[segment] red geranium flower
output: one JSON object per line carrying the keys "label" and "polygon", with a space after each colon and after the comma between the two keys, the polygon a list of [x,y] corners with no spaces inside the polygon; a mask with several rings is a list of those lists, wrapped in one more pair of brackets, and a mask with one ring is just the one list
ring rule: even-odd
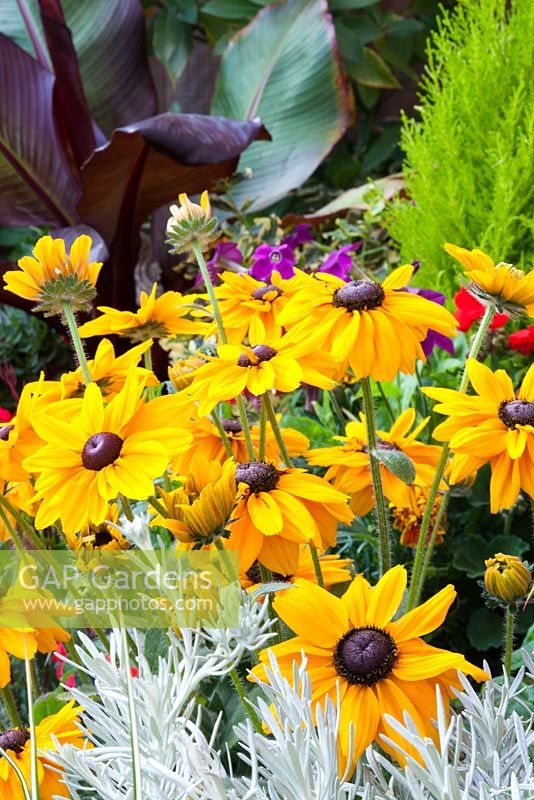
{"label": "red geranium flower", "polygon": [[[473,323],[482,318],[485,308],[479,301],[464,288],[455,294],[454,299],[456,308],[454,315],[459,323],[460,330],[464,332],[468,331],[472,327]],[[495,329],[504,326],[508,320],[508,315],[504,314],[496,314],[493,319],[490,325],[490,329]]]}
{"label": "red geranium flower", "polygon": [[509,335],[508,339],[510,348],[518,351],[524,355],[527,355],[534,352],[534,323],[527,328],[519,330]]}
{"label": "red geranium flower", "polygon": [[10,411],[0,406],[0,423],[6,423],[8,422],[12,419],[13,415]]}

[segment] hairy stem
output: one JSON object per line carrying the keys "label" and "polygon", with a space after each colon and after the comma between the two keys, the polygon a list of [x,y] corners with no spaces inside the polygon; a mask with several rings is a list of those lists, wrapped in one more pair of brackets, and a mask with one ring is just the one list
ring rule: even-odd
{"label": "hairy stem", "polygon": [[8,685],[0,690],[0,695],[5,709],[11,725],[16,728],[22,727],[22,723],[11,687]]}
{"label": "hairy stem", "polygon": [[512,657],[515,622],[515,611],[510,604],[508,605],[505,612],[504,633],[504,666],[507,676],[511,674]]}
{"label": "hairy stem", "polygon": [[220,419],[217,412],[213,409],[211,413],[212,420],[218,432],[221,439],[226,452],[229,458],[233,458],[234,454],[227,435],[224,429]]}
{"label": "hairy stem", "polygon": [[92,378],[89,370],[86,356],[81,339],[79,335],[75,316],[70,303],[66,302],[62,303],[63,313],[66,325],[69,331],[72,342],[75,352],[82,374],[84,382],[87,386],[91,382]]}
{"label": "hairy stem", "polygon": [[376,423],[370,380],[367,376],[361,379],[361,383],[367,433],[369,459],[373,486],[379,541],[380,566],[382,575],[391,568],[391,561],[388,516],[387,506],[383,490],[380,468],[380,463],[376,455],[377,446]]}
{"label": "hairy stem", "polygon": [[314,569],[315,575],[317,582],[320,587],[324,588],[324,580],[321,567],[320,560],[318,555],[317,548],[310,542],[308,546],[310,550]]}
{"label": "hairy stem", "polygon": [[254,727],[257,732],[263,734],[262,724],[255,711],[249,703],[247,697],[247,692],[236,669],[234,668],[229,673],[231,680],[237,694],[240,699],[243,708],[245,712],[250,719]]}
{"label": "hairy stem", "polygon": [[[429,492],[421,526],[415,555],[407,602],[407,612],[415,606],[417,597],[421,595],[427,572],[422,570],[425,546],[429,530],[433,506],[441,484],[448,460],[449,452],[449,446],[446,442],[443,447],[432,485]],[[493,305],[488,305],[472,343],[468,357],[476,359],[478,356],[487,331],[495,313]],[[469,376],[465,365],[459,387],[459,392],[465,392],[469,383]],[[426,566],[428,569],[429,560],[426,561]]]}
{"label": "hairy stem", "polygon": [[283,461],[286,467],[291,467],[292,463],[277,419],[273,408],[271,398],[269,392],[265,392],[262,396],[262,404],[274,435]]}

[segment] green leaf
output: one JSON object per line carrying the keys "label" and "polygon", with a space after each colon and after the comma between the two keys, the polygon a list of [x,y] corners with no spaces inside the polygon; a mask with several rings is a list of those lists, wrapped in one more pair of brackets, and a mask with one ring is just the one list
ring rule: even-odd
{"label": "green leaf", "polygon": [[522,556],[529,551],[529,543],[523,539],[513,534],[498,534],[491,539],[487,545],[487,551],[489,556],[492,556],[496,553],[500,552],[518,556]]}
{"label": "green leaf", "polygon": [[401,85],[381,56],[375,51],[368,47],[364,47],[364,58],[361,62],[355,62],[351,61],[347,63],[347,70],[349,74],[353,79],[367,87],[387,89],[394,89],[401,88]]}
{"label": "green leaf", "polygon": [[185,67],[192,48],[193,32],[193,27],[179,19],[176,10],[170,7],[163,7],[154,19],[151,28],[153,54],[164,64],[171,79],[175,82]]}
{"label": "green leaf", "polygon": [[147,660],[149,667],[152,672],[156,672],[158,668],[158,660],[167,656],[169,648],[169,642],[166,633],[161,629],[149,629],[146,634],[144,644],[144,654]]}
{"label": "green leaf", "polygon": [[459,546],[455,549],[453,557],[453,566],[460,571],[465,572],[469,577],[473,578],[480,577],[485,570],[484,559],[488,557],[488,548],[487,541],[480,536],[465,536]]}
{"label": "green leaf", "polygon": [[[403,178],[400,172],[374,181],[365,183],[344,192],[326,205],[311,214],[306,215],[305,219],[323,218],[336,215],[343,211],[350,210],[367,211],[370,207],[368,200],[376,190],[382,192],[385,200],[390,200],[403,189]],[[399,396],[400,390],[395,386],[395,396]]]}
{"label": "green leaf", "polygon": [[[66,705],[66,701],[59,698],[58,694],[54,692],[41,696],[33,705],[34,722],[36,726],[46,717],[57,713]],[[62,689],[57,691],[63,691]]]}
{"label": "green leaf", "polygon": [[329,7],[331,11],[345,10],[351,10],[364,8],[373,5],[377,4],[380,0],[333,0],[329,3]]}
{"label": "green leaf", "polygon": [[282,3],[262,8],[248,26],[233,37],[223,55],[211,113],[239,119],[247,119],[259,115],[272,136],[272,142],[252,145],[239,161],[239,170],[249,169],[253,174],[233,189],[233,197],[241,205],[247,198],[252,201],[248,211],[253,212],[272,204],[303,183],[314,171],[342,135],[348,124],[348,102],[337,57],[335,34],[331,19],[322,0],[287,0]]}
{"label": "green leaf", "polygon": [[411,459],[406,454],[399,450],[388,450],[378,449],[374,451],[376,457],[388,470],[405,483],[409,485],[413,483],[416,473],[415,468]]}
{"label": "green leaf", "polygon": [[502,639],[502,626],[499,617],[499,612],[490,610],[484,607],[476,610],[470,617],[467,627],[467,634],[472,645],[479,650],[486,650],[492,647],[498,647]]}
{"label": "green leaf", "polygon": [[321,424],[310,417],[303,415],[296,415],[284,414],[283,419],[283,423],[284,427],[292,427],[307,436],[310,441],[312,447],[316,447],[329,446],[333,444],[332,434],[328,427]]}
{"label": "green leaf", "polygon": [[250,0],[210,0],[201,8],[202,14],[208,15],[225,19],[231,19],[246,20],[252,18],[257,11],[257,6]]}

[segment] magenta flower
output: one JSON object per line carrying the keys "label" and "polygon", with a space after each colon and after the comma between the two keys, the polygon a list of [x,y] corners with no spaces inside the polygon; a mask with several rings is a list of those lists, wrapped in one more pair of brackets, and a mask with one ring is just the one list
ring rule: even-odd
{"label": "magenta flower", "polygon": [[353,264],[352,253],[360,249],[362,245],[361,241],[356,243],[344,246],[337,250],[331,252],[317,271],[332,274],[345,281],[349,280],[350,276],[350,272]]}
{"label": "magenta flower", "polygon": [[[217,284],[219,274],[227,269],[232,269],[237,265],[242,264],[243,256],[237,245],[233,242],[220,242],[215,247],[212,257],[206,264],[210,276],[213,283]],[[202,283],[202,274],[198,272],[195,282],[195,289]]]}
{"label": "magenta flower", "polygon": [[[427,358],[436,346],[454,356],[454,345],[451,339],[436,331],[429,329],[426,337],[421,344],[423,350]],[[446,297],[442,293],[429,289],[423,289],[416,287],[404,287],[402,291],[407,291],[411,293],[419,295],[442,306],[445,306]]]}
{"label": "magenta flower", "polygon": [[294,266],[296,262],[295,254],[290,246],[286,244],[282,244],[278,246],[271,246],[265,243],[254,250],[252,267],[250,273],[255,280],[269,281],[274,270],[278,271],[283,279],[288,279],[294,276]]}
{"label": "magenta flower", "polygon": [[295,226],[293,230],[282,239],[282,244],[286,244],[293,249],[294,249],[307,242],[313,241],[312,227],[307,223],[300,223]]}

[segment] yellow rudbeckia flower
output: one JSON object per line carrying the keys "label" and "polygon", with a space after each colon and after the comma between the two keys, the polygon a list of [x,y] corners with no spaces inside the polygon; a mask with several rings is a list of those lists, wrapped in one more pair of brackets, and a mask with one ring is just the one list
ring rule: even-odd
{"label": "yellow rudbeckia flower", "polygon": [[534,317],[534,269],[527,274],[509,264],[502,262],[495,264],[490,256],[479,250],[475,249],[471,251],[455,245],[447,243],[445,247],[446,252],[461,263],[470,282],[469,290],[480,300],[493,302],[499,312],[514,314],[526,313],[530,317]]}
{"label": "yellow rudbeckia flower", "polygon": [[272,389],[282,392],[292,392],[304,382],[327,390],[334,385],[335,363],[329,355],[316,348],[313,340],[297,343],[289,342],[286,336],[279,339],[265,340],[263,325],[259,323],[257,339],[252,338],[252,346],[218,345],[218,358],[205,356],[209,362],[195,371],[188,391],[193,399],[198,400],[198,413],[202,416],[210,413],[219,402],[232,400],[246,390],[256,397]]}
{"label": "yellow rudbeckia flower", "polygon": [[[352,578],[353,573],[349,569],[353,564],[352,559],[342,557],[337,554],[329,554],[323,553],[318,556],[325,589],[328,589],[337,584],[349,582]],[[292,583],[298,578],[317,583],[317,579],[309,545],[301,544],[299,548],[298,563],[296,571],[290,574],[273,573],[273,581]],[[262,583],[260,564],[256,560],[247,571],[239,576],[242,588],[252,590],[259,587]]]}
{"label": "yellow rudbeckia flower", "polygon": [[228,549],[240,551],[240,572],[246,572],[256,559],[271,571],[286,575],[294,573],[298,567],[299,544],[311,542],[322,551],[327,547],[335,545],[338,522],[350,523],[354,517],[347,504],[348,498],[321,478],[298,468],[277,469],[273,464],[256,461],[239,464],[236,470],[236,480],[238,484],[238,496],[232,522],[229,527],[230,535],[225,544]]}
{"label": "yellow rudbeckia flower", "polygon": [[[54,796],[69,797],[70,793],[61,778],[61,769],[56,765],[52,768],[51,759],[47,757],[44,751],[53,753],[56,749],[56,740],[63,744],[70,744],[77,747],[92,746],[85,739],[83,731],[77,725],[82,708],[76,706],[72,700],[58,712],[43,719],[35,728],[35,739],[37,751],[37,778],[40,800],[51,800]],[[22,774],[28,787],[31,785],[31,732],[25,728],[16,728],[0,732],[0,747],[7,752]],[[4,758],[0,758],[0,796],[6,800],[24,800],[25,795],[17,773],[11,764]]]}
{"label": "yellow rudbeckia flower", "polygon": [[[143,342],[116,357],[112,343],[107,339],[103,339],[99,342],[94,358],[87,361],[88,368],[92,379],[101,389],[103,396],[110,398],[119,392],[123,387],[132,365],[136,367],[136,371],[140,379],[146,379],[146,386],[157,386],[159,382],[155,375],[150,371],[138,365],[143,355],[152,345],[151,339]],[[26,384],[34,391],[39,388],[46,403],[57,400],[83,396],[85,384],[81,370],[79,366],[76,370],[62,374],[60,381],[43,381]]]}
{"label": "yellow rudbeckia flower", "polygon": [[491,512],[496,513],[503,508],[510,508],[516,501],[521,489],[534,498],[534,364],[530,367],[517,393],[508,374],[503,369],[492,372],[489,368],[473,359],[467,361],[467,369],[475,394],[468,394],[454,390],[426,387],[422,391],[440,403],[434,409],[449,418],[438,426],[434,432],[435,439],[448,442],[454,455],[449,482],[459,483],[487,462],[491,464],[490,503]]}
{"label": "yellow rudbeckia flower", "polygon": [[137,312],[119,311],[111,307],[99,306],[98,309],[103,315],[82,325],[79,329],[80,336],[84,338],[100,335],[108,335],[115,334],[126,337],[134,341],[145,341],[151,338],[163,338],[178,334],[195,335],[203,332],[205,323],[185,318],[191,311],[195,296],[184,297],[180,292],[168,291],[156,297],[157,284],[154,283],[150,294],[140,292],[140,307]]}
{"label": "yellow rudbeckia flower", "polygon": [[217,538],[224,535],[228,528],[236,502],[235,462],[229,458],[223,465],[216,461],[210,461],[202,454],[197,454],[191,465],[192,472],[184,486],[167,493],[159,487],[158,491],[167,512],[165,516],[157,515],[149,524],[166,528],[182,543],[197,546],[209,545]]}
{"label": "yellow rudbeckia flower", "polygon": [[[269,283],[257,280],[248,274],[225,271],[219,277],[221,283],[214,288],[229,344],[241,344],[249,334],[254,338],[258,337],[257,322],[262,321],[265,333],[260,334],[268,340],[282,336],[282,327],[278,321],[278,317],[302,282],[298,275],[284,280],[276,270],[272,273]],[[206,336],[217,333],[216,327],[213,322],[206,332]]]}
{"label": "yellow rudbeckia flower", "polygon": [[191,442],[190,433],[182,427],[183,403],[180,395],[162,396],[147,402],[143,396],[144,382],[139,380],[132,366],[129,375],[122,390],[106,406],[100,388],[93,382],[87,386],[83,400],[71,399],[51,404],[44,413],[36,415],[33,424],[46,445],[23,463],[27,470],[38,475],[35,485],[38,499],[42,500],[34,523],[39,530],[60,520],[66,534],[76,533],[91,523],[98,526],[106,519],[108,503],[123,494],[127,497],[140,500],[148,498],[154,491],[153,481],[165,471],[172,456]]}
{"label": "yellow rudbeckia flower", "polygon": [[[193,438],[192,445],[185,451],[179,454],[173,459],[172,466],[174,472],[180,475],[190,472],[194,458],[199,454],[206,456],[208,460],[222,463],[229,458],[218,430],[214,423],[207,417],[200,417],[191,424],[190,431]],[[247,461],[248,455],[245,438],[240,420],[234,417],[220,420],[233,453],[234,460],[239,463]],[[281,431],[288,454],[292,458],[303,456],[309,448],[309,440],[304,434],[292,428],[281,427]],[[267,426],[265,434],[265,452],[266,460],[278,463],[282,460],[277,441],[271,427]],[[256,452],[258,451],[260,439],[260,427],[258,423],[250,425],[251,438]],[[280,415],[276,416],[280,425]]]}
{"label": "yellow rudbeckia flower", "polygon": [[349,365],[357,379],[368,377],[381,381],[391,381],[399,371],[413,374],[417,359],[427,360],[421,346],[430,329],[449,337],[454,335],[458,323],[446,309],[418,295],[402,290],[409,282],[413,273],[412,265],[405,265],[395,270],[381,283],[368,279],[354,280],[347,283],[335,276],[325,273],[317,273],[307,278],[280,315],[279,322],[288,329],[288,338],[292,341],[305,341],[310,337],[318,338],[317,344],[333,355],[343,370]]}
{"label": "yellow rudbeckia flower", "polygon": [[[348,422],[344,436],[333,437],[343,443],[333,447],[311,449],[307,455],[310,465],[330,467],[324,476],[339,490],[351,496],[351,507],[357,516],[364,516],[370,512],[375,504],[367,443],[367,433],[364,415],[361,420]],[[404,453],[413,463],[415,470],[414,484],[420,486],[431,486],[441,451],[440,447],[417,442],[417,437],[429,420],[425,419],[410,432],[416,417],[415,410],[410,408],[403,412],[394,423],[389,431],[377,430],[378,448],[384,450],[395,450]],[[411,488],[381,462],[380,467],[384,494],[395,505],[409,505]]]}
{"label": "yellow rudbeckia flower", "polygon": [[82,235],[75,239],[67,257],[64,240],[45,236],[39,239],[33,251],[33,257],[27,256],[20,259],[18,265],[21,269],[4,273],[5,289],[25,299],[37,302],[37,310],[43,310],[46,314],[61,313],[61,302],[69,302],[74,310],[88,308],[90,302],[96,294],[95,287],[102,263],[89,261],[89,255],[92,242],[90,236]]}
{"label": "yellow rudbeckia flower", "polygon": [[[452,688],[460,687],[457,670],[472,676],[477,680],[489,679],[488,673],[469,663],[461,654],[427,645],[421,638],[441,625],[456,595],[453,585],[449,585],[422,605],[393,621],[406,589],[407,575],[403,566],[396,566],[388,571],[373,588],[362,575],[357,575],[340,599],[312,583],[297,578],[295,588],[278,594],[273,603],[275,611],[297,636],[270,648],[277,658],[282,674],[291,680],[295,661],[299,664],[304,653],[312,686],[312,702],[321,703],[327,695],[335,703],[339,694],[341,705],[339,744],[341,754],[346,760],[350,747],[350,726],[353,726],[355,760],[373,740],[397,759],[399,753],[381,738],[382,733],[407,748],[406,743],[386,719],[387,714],[402,722],[405,711],[409,714],[419,733],[436,741],[437,731],[431,720],[436,719],[436,684],[447,698]],[[260,664],[251,670],[254,676],[266,681],[265,666],[269,666],[268,649],[260,652]],[[416,749],[410,747],[407,751],[417,759]]]}

